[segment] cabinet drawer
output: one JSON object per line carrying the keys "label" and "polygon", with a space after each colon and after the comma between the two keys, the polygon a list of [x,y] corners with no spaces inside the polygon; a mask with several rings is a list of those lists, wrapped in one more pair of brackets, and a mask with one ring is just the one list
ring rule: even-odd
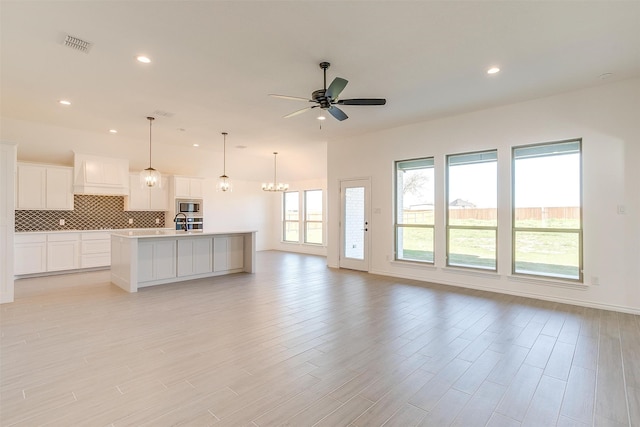
{"label": "cabinet drawer", "polygon": [[90,240],[86,241],[81,241],[81,255],[94,254],[99,254],[110,253],[111,244],[111,240]]}
{"label": "cabinet drawer", "polygon": [[111,262],[110,252],[106,254],[83,254],[81,257],[81,268],[87,268],[109,266]]}
{"label": "cabinet drawer", "polygon": [[85,232],[81,234],[81,240],[109,240],[110,242],[111,236],[112,235],[108,232]]}
{"label": "cabinet drawer", "polygon": [[80,236],[80,233],[61,233],[57,234],[49,234],[47,237],[47,241],[50,242],[56,242],[75,241],[79,240]]}
{"label": "cabinet drawer", "polygon": [[46,243],[47,239],[47,234],[15,234],[14,239],[14,244],[33,243]]}

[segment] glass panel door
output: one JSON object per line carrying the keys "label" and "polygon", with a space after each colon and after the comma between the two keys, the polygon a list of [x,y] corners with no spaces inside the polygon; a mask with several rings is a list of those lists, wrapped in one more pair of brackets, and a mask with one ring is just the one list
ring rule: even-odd
{"label": "glass panel door", "polygon": [[369,214],[369,180],[350,180],[341,182],[342,215],[341,226],[341,244],[340,267],[365,271],[369,271],[368,248]]}

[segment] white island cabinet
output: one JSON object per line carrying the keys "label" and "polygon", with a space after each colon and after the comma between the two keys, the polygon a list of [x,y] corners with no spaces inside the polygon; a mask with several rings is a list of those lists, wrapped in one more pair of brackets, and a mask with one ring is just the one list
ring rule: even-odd
{"label": "white island cabinet", "polygon": [[111,282],[129,292],[136,292],[138,288],[207,277],[242,272],[255,273],[255,231],[225,231],[184,232],[172,230],[152,230],[145,231],[114,232],[111,236]]}
{"label": "white island cabinet", "polygon": [[[203,236],[199,238],[185,239],[179,239],[177,243],[177,276],[184,277],[199,274],[208,274],[213,271],[212,267],[213,263],[212,240],[211,236]],[[244,239],[241,235],[239,238]]]}

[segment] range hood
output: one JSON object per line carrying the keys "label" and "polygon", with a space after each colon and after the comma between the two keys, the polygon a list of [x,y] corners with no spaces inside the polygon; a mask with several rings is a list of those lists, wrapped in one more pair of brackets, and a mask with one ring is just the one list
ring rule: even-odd
{"label": "range hood", "polygon": [[98,156],[74,152],[74,194],[97,195],[110,195],[127,196],[129,193],[129,163],[128,159],[122,159]]}

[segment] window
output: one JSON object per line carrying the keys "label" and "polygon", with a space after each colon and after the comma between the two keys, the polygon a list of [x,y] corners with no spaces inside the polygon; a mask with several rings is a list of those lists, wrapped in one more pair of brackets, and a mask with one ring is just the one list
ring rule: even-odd
{"label": "window", "polygon": [[323,245],[323,190],[305,190],[303,193],[303,199],[301,200],[299,191],[283,192],[283,242],[314,244]]}
{"label": "window", "polygon": [[395,253],[395,260],[402,260],[434,263],[434,162],[433,158],[418,159],[395,162],[396,176]]}
{"label": "window", "polygon": [[304,193],[304,242],[312,244],[323,244],[323,209],[322,190],[306,190]]}
{"label": "window", "polygon": [[483,152],[454,155],[447,156],[447,265],[451,266],[483,269],[497,271],[497,150]]}
{"label": "window", "polygon": [[299,192],[285,192],[283,195],[283,240],[286,242],[299,242],[300,238],[299,227],[300,218],[299,205]]}
{"label": "window", "polygon": [[512,198],[513,232],[513,273],[552,277],[582,281],[582,234],[581,207],[582,203],[581,140],[559,142],[518,147],[513,147],[513,194]]}

